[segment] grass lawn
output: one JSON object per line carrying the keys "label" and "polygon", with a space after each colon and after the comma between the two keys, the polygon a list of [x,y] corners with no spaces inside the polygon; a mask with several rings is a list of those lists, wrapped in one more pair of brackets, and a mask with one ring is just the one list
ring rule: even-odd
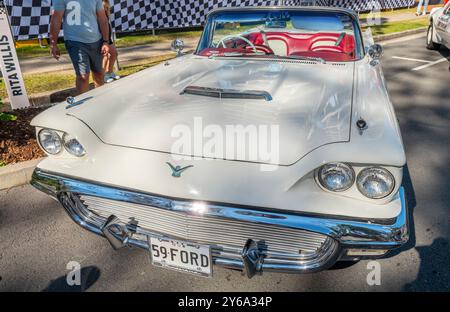
{"label": "grass lawn", "polygon": [[[70,88],[75,86],[75,75],[73,71],[64,71],[60,72],[39,74],[34,74],[24,75],[25,84],[28,94],[28,95],[51,91],[56,91]],[[163,61],[173,58],[175,54],[165,54],[167,55],[158,56],[143,60],[136,64],[122,66],[121,70],[117,72],[120,76],[126,76],[155,65]],[[8,97],[3,79],[0,79],[0,98],[4,99]]]}
{"label": "grass lawn", "polygon": [[117,38],[116,45],[118,47],[128,47],[162,42],[167,41],[171,41],[177,38],[196,38],[201,35],[201,31],[199,30],[197,31],[173,32],[168,33],[164,33],[158,34],[154,36],[149,34],[145,35],[128,35],[122,36]]}
{"label": "grass lawn", "polygon": [[[30,58],[35,57],[46,56],[50,55],[50,50],[48,47],[44,48],[42,48],[37,44],[26,44],[28,45],[18,47],[16,48],[17,54],[19,59]],[[58,45],[60,49],[61,53],[65,54],[66,50],[65,46],[63,43],[59,44]]]}
{"label": "grass lawn", "polygon": [[391,22],[386,23],[379,25],[371,26],[373,35],[381,35],[394,33],[409,30],[425,27],[429,25],[429,20],[425,17],[423,18],[410,20]]}
{"label": "grass lawn", "polygon": [[[412,17],[418,8],[413,7],[415,8],[407,8],[391,10],[388,10],[380,12],[381,17],[388,17],[397,14],[411,13]],[[368,17],[369,13],[362,13],[364,14],[360,14],[360,19],[364,19]]]}

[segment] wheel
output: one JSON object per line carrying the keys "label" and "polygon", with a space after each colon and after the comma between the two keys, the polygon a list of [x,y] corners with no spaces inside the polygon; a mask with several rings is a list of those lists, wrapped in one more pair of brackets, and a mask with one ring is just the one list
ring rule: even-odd
{"label": "wheel", "polygon": [[426,40],[426,45],[427,49],[432,50],[437,50],[440,48],[440,44],[436,43],[433,41],[434,31],[434,25],[432,20],[431,23],[428,28]]}

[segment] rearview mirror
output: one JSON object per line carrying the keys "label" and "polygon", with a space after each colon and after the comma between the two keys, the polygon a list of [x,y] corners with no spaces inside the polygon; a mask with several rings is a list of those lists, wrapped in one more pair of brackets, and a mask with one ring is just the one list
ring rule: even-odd
{"label": "rearview mirror", "polygon": [[182,52],[181,52],[184,48],[184,41],[178,38],[174,40],[173,40],[171,44],[171,50],[177,53],[177,56],[181,56],[182,54]]}
{"label": "rearview mirror", "polygon": [[268,28],[286,28],[287,24],[286,21],[278,20],[273,20],[271,21],[266,21],[265,23],[265,27]]}

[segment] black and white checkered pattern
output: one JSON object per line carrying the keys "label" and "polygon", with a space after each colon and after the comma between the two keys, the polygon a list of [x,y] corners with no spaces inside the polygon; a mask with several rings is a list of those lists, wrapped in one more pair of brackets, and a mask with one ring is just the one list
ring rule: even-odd
{"label": "black and white checkered pattern", "polygon": [[141,0],[136,1],[124,0],[113,0],[113,5],[112,10],[113,18],[112,23],[117,32],[130,31],[137,29],[156,28],[175,28],[182,27],[199,26],[203,25],[207,13],[213,9],[221,7],[240,6],[251,6],[272,5],[276,2],[272,0],[231,0],[219,1],[197,0],[180,0],[176,1],[172,0],[159,1]]}
{"label": "black and white checkered pattern", "polygon": [[323,5],[343,7],[357,11],[369,11],[374,8],[385,9],[390,9],[403,7],[414,6],[415,4],[415,0],[325,0],[326,4]]}
{"label": "black and white checkered pattern", "polygon": [[19,40],[25,40],[39,35],[48,36],[51,10],[51,0],[5,0],[4,2],[8,10],[12,31],[15,38]]}
{"label": "black and white checkered pattern", "polygon": [[[285,6],[300,5],[335,6],[348,8],[358,11],[365,11],[375,8],[387,9],[410,6],[414,6],[415,0],[292,0],[281,1],[277,0],[110,0],[112,15],[111,20],[113,28],[118,32],[123,32],[144,29],[154,29],[199,26],[203,25],[207,13],[213,9],[220,7],[242,6],[287,5]],[[16,39],[21,40],[39,37],[48,37],[51,8],[51,0],[4,0],[10,17],[13,34]]]}
{"label": "black and white checkered pattern", "polygon": [[3,0],[1,0],[0,3],[0,14],[5,14],[7,11]]}
{"label": "black and white checkered pattern", "polygon": [[283,3],[283,5],[290,6],[327,6],[329,1],[325,0],[285,0]]}

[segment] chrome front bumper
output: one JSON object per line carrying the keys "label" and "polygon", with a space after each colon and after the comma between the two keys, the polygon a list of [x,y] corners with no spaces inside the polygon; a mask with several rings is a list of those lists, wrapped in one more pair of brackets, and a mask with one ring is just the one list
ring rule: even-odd
{"label": "chrome front bumper", "polygon": [[257,273],[268,271],[296,273],[314,272],[326,269],[339,260],[354,260],[366,258],[378,258],[408,241],[408,218],[404,192],[401,187],[395,199],[401,202],[401,212],[396,218],[389,220],[363,220],[334,218],[329,216],[314,216],[283,212],[276,210],[264,210],[251,207],[240,207],[209,203],[199,208],[194,202],[157,196],[132,190],[128,190],[50,173],[36,169],[33,175],[31,184],[60,202],[73,220],[82,227],[94,233],[106,237],[113,247],[117,249],[125,245],[131,245],[149,249],[148,236],[172,237],[163,231],[151,232],[130,222],[126,224],[120,222],[116,216],[102,217],[86,208],[79,196],[81,196],[134,204],[155,209],[162,209],[167,212],[179,213],[185,216],[199,216],[213,218],[222,222],[246,222],[247,224],[308,232],[313,236],[319,234],[328,237],[316,254],[293,259],[288,257],[284,258],[279,254],[274,258],[262,250],[258,249],[258,243],[250,239],[242,246],[211,245],[214,264],[245,271],[249,277]]}

